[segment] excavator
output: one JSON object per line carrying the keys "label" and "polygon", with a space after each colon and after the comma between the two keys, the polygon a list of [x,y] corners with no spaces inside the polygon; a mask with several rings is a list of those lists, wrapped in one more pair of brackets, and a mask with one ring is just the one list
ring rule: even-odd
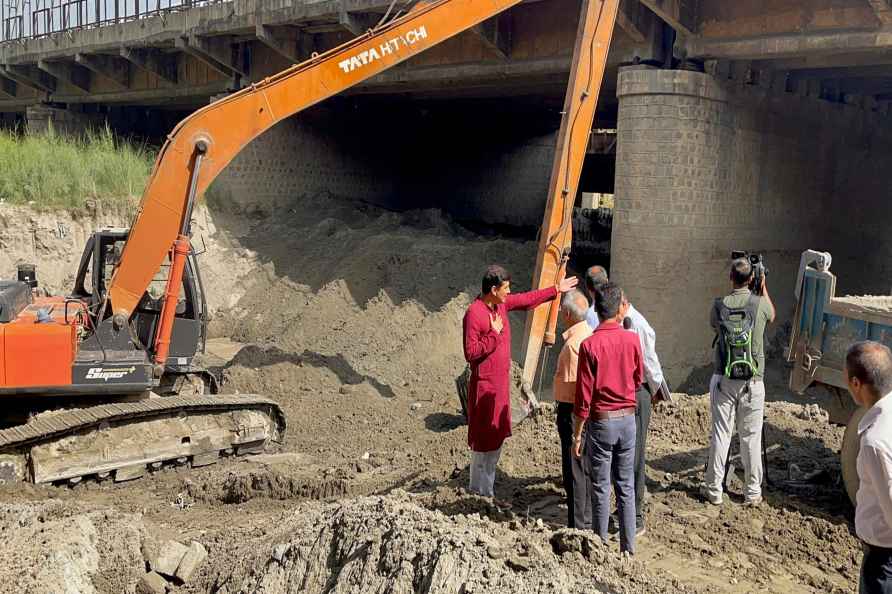
{"label": "excavator", "polygon": [[[74,484],[85,478],[127,481],[169,464],[201,466],[215,463],[223,456],[257,453],[282,440],[287,425],[284,413],[275,401],[259,395],[217,395],[214,377],[198,363],[205,344],[208,316],[200,270],[190,239],[192,214],[197,200],[216,177],[249,142],[280,121],[384,71],[518,4],[523,0],[421,0],[392,15],[389,9],[378,25],[353,40],[227,96],[190,115],[175,127],[160,151],[130,228],[98,231],[87,241],[70,296],[36,296],[34,270],[20,270],[17,281],[0,281],[0,396],[5,402],[5,413],[28,410],[25,422],[0,430],[0,482]],[[563,273],[569,245],[573,202],[605,67],[619,0],[584,0],[543,229],[536,283],[545,287]],[[554,303],[539,326],[545,342],[553,341],[557,310]]]}

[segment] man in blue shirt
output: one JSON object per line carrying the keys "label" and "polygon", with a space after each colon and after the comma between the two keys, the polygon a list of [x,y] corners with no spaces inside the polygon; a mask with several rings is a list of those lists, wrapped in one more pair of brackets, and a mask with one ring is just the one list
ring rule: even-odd
{"label": "man in blue shirt", "polygon": [[[651,414],[653,396],[662,390],[664,399],[669,397],[668,388],[664,388],[664,378],[660,362],[655,349],[655,332],[648,322],[630,303],[626,314],[628,329],[638,334],[644,361],[645,381],[636,392],[636,409],[637,435],[635,461],[636,532],[638,536],[644,534],[644,495],[646,491],[645,480],[645,460],[646,440]],[[608,274],[602,266],[592,266],[585,271],[585,285],[590,295],[594,296],[596,290],[608,282]],[[593,329],[600,323],[592,305],[587,312],[586,320]]]}

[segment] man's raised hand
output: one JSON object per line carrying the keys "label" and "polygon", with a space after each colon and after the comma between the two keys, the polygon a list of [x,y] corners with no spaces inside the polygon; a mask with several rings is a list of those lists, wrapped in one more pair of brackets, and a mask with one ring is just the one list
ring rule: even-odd
{"label": "man's raised hand", "polygon": [[493,330],[500,334],[502,332],[504,325],[503,319],[501,317],[498,313],[490,314],[491,326]]}
{"label": "man's raised hand", "polygon": [[559,293],[565,293],[575,288],[579,281],[577,277],[565,277],[557,286]]}

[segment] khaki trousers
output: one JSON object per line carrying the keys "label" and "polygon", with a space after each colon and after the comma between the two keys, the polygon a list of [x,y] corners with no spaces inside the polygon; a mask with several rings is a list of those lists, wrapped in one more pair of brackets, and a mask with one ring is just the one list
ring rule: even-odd
{"label": "khaki trousers", "polygon": [[764,415],[765,393],[764,382],[760,379],[744,380],[733,380],[720,375],[713,375],[710,384],[712,427],[709,456],[705,480],[705,486],[711,496],[720,496],[723,491],[723,482],[727,458],[732,436],[735,428],[739,436],[741,456],[745,474],[745,499],[752,500],[760,497],[763,472],[761,452],[762,448],[762,428]]}

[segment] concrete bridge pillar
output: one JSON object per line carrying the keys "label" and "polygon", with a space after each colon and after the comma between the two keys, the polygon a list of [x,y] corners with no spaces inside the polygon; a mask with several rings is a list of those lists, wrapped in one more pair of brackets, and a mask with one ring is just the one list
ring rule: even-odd
{"label": "concrete bridge pillar", "polygon": [[722,83],[704,73],[631,67],[620,70],[618,86],[619,107],[614,219],[611,257],[612,277],[624,287],[630,299],[656,329],[658,350],[673,385],[701,386],[710,373],[712,332],[709,326],[709,310],[714,298],[730,291],[728,276],[731,249],[763,252],[770,270],[769,282],[780,319],[769,331],[769,336],[793,315],[792,291],[800,252],[809,247],[820,249],[827,222],[820,206],[831,203],[834,135],[842,121],[812,100],[806,105],[797,97]]}

